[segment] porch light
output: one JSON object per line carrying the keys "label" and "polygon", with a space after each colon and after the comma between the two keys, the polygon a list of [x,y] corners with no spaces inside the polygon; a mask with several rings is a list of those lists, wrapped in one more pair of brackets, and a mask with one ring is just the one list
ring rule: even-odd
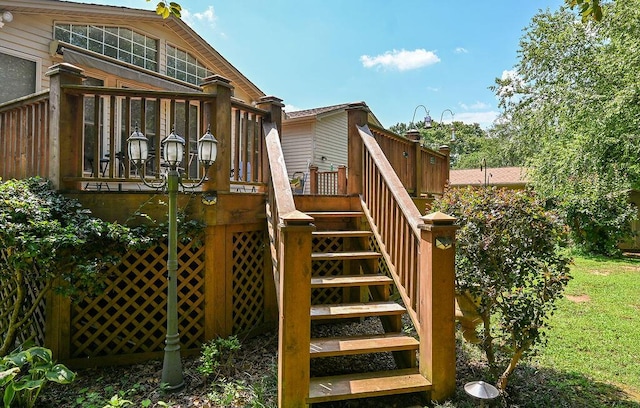
{"label": "porch light", "polygon": [[127,140],[128,146],[129,155],[129,159],[137,166],[142,164],[147,161],[148,155],[148,140],[143,133],[142,134],[139,130],[138,124],[136,123],[134,132],[130,136]]}
{"label": "porch light", "polygon": [[185,142],[184,138],[180,136],[175,134],[173,127],[171,133],[162,142],[164,147],[163,154],[163,158],[172,169],[175,169],[182,160]]}
{"label": "porch light", "polygon": [[210,127],[209,125],[206,132],[198,141],[198,159],[202,162],[206,169],[212,165],[215,161],[217,154],[217,141],[214,136],[210,131]]}

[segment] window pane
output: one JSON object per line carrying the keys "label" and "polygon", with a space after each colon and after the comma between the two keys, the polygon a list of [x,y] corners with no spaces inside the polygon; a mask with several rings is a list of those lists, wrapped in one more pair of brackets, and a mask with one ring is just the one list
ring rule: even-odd
{"label": "window pane", "polygon": [[92,51],[102,54],[103,54],[103,44],[102,42],[98,42],[93,40],[89,40],[89,50]]}
{"label": "window pane", "polygon": [[89,38],[94,40],[98,42],[103,42],[104,40],[104,29],[103,27],[91,26],[89,30]]}
{"label": "window pane", "polygon": [[0,86],[0,104],[20,97],[32,94],[36,91],[36,63],[32,61],[27,60],[0,52],[0,83],[5,84],[11,84],[11,86]]}

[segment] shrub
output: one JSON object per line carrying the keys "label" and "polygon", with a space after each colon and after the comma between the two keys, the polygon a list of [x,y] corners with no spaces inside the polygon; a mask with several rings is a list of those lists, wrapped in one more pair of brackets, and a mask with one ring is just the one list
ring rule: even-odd
{"label": "shrub", "polygon": [[233,373],[234,367],[235,356],[241,347],[240,342],[236,336],[231,336],[228,338],[216,338],[202,345],[200,359],[200,364],[197,369],[202,374],[207,377],[215,375],[216,377],[219,375],[225,377]]}
{"label": "shrub", "polygon": [[[0,281],[2,285],[13,290],[13,295],[2,298],[2,310],[6,310],[0,331],[4,337],[0,349],[0,356],[4,356],[15,347],[17,334],[30,324],[31,319],[46,294],[53,289],[65,295],[99,292],[102,288],[101,274],[111,265],[119,261],[121,256],[131,247],[141,243],[145,240],[133,234],[130,229],[118,224],[106,222],[91,216],[91,212],[74,200],[68,199],[52,190],[50,183],[41,177],[22,180],[0,181]],[[36,295],[28,296],[28,287]]]}
{"label": "shrub", "polygon": [[545,209],[540,200],[531,192],[489,188],[451,189],[439,200],[434,203],[434,209],[456,216],[460,229],[457,234],[456,275],[456,290],[472,299],[483,324],[479,334],[480,343],[494,374],[498,376],[498,365],[503,361],[498,361],[496,351],[505,351],[509,362],[498,380],[498,388],[504,390],[509,376],[515,368],[520,359],[534,352],[545,340],[544,331],[549,316],[555,310],[555,301],[561,297],[570,278],[568,265],[570,261],[562,249],[567,243],[566,229],[557,215]]}

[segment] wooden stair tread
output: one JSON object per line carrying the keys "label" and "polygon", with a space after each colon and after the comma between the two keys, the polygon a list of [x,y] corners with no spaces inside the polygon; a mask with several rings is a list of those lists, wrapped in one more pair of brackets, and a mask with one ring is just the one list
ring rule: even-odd
{"label": "wooden stair tread", "polygon": [[407,311],[404,307],[394,302],[370,302],[368,303],[334,304],[335,305],[312,305],[310,311],[312,320],[330,319],[339,318],[350,318],[374,316],[389,315],[399,315]]}
{"label": "wooden stair tread", "polygon": [[308,403],[313,403],[379,396],[426,391],[431,390],[431,383],[420,374],[416,368],[399,370],[380,372],[361,373],[327,377],[311,378],[309,389]]}
{"label": "wooden stair tread", "polygon": [[370,231],[362,230],[364,231],[343,231],[337,230],[333,231],[327,230],[329,231],[313,231],[312,234],[313,236],[324,237],[368,237],[374,234]]}
{"label": "wooden stair tread", "polygon": [[304,213],[315,218],[334,218],[355,217],[359,217],[364,215],[361,211],[311,211]]}
{"label": "wooden stair tread", "polygon": [[311,254],[312,261],[317,260],[337,260],[360,259],[375,259],[381,257],[381,253],[373,251],[353,251],[351,252],[315,252]]}
{"label": "wooden stair tread", "polygon": [[394,280],[385,275],[378,274],[374,275],[341,275],[333,276],[313,277],[311,280],[311,284],[312,288],[339,287],[367,286],[384,285],[389,285],[393,283]]}
{"label": "wooden stair tread", "polygon": [[385,334],[355,337],[315,338],[311,340],[310,350],[311,358],[327,357],[358,354],[373,353],[407,350],[417,350],[419,347],[419,341],[412,337],[402,334],[393,333],[395,334]]}

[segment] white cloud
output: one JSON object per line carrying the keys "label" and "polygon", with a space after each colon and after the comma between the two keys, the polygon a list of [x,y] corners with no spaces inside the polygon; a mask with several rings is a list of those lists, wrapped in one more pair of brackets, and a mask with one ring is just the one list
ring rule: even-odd
{"label": "white cloud", "polygon": [[181,16],[182,20],[190,26],[193,26],[196,22],[200,23],[203,22],[208,24],[213,27],[217,19],[213,6],[209,6],[207,9],[201,12],[192,13],[187,9],[182,9]]}
{"label": "white cloud", "polygon": [[467,54],[469,51],[466,49],[462,47],[457,47],[454,51],[455,53],[460,54],[462,53]]}
{"label": "white cloud", "polygon": [[459,103],[459,106],[464,110],[481,110],[490,108],[490,105],[486,103],[478,101],[476,101],[476,102],[470,105],[468,105],[464,103]]}
{"label": "white cloud", "polygon": [[300,108],[296,106],[289,104],[285,104],[285,105],[283,108],[284,111],[289,112],[294,112],[298,111],[305,110],[304,108]]}
{"label": "white cloud", "polygon": [[460,113],[455,115],[455,120],[458,121],[469,124],[474,123],[478,123],[482,128],[486,128],[493,124],[494,120],[499,117],[499,112],[495,111],[485,111],[481,112],[466,112]]}
{"label": "white cloud", "polygon": [[426,89],[428,90],[426,91],[435,92],[439,92],[440,90],[440,88],[428,86]]}
{"label": "white cloud", "polygon": [[403,49],[399,50],[388,51],[383,54],[375,56],[363,55],[359,58],[365,68],[378,67],[396,69],[402,71],[415,69],[434,64],[440,62],[440,59],[434,52],[423,49],[419,49],[408,51]]}

